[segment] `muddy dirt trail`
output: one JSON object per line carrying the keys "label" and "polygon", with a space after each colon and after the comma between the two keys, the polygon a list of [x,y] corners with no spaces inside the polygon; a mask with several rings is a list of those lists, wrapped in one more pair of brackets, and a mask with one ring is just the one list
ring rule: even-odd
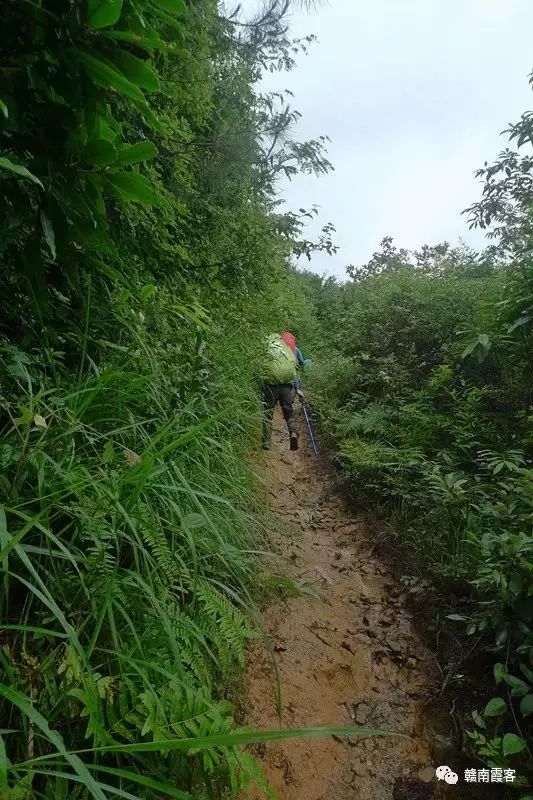
{"label": "muddy dirt trail", "polygon": [[[407,734],[410,738],[302,739],[264,745],[255,750],[280,800],[419,800],[438,796],[425,712],[437,685],[434,660],[415,633],[403,590],[374,552],[363,521],[351,515],[333,489],[332,478],[309,452],[302,425],[301,450],[291,453],[279,413],[275,418],[273,448],[258,459],[257,471],[277,523],[272,549],[287,559],[282,570],[297,582],[314,588],[321,600],[306,596],[275,600],[264,610],[264,625],[272,639],[279,667],[282,695],[281,727],[340,725],[375,727]],[[247,724],[256,729],[279,728],[271,661],[259,643],[249,653],[247,673]],[[260,791],[252,790],[247,800],[263,797]]]}

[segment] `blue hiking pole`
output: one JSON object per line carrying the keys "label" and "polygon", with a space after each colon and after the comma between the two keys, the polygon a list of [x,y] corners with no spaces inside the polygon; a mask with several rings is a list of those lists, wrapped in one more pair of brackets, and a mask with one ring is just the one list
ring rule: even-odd
{"label": "blue hiking pole", "polygon": [[311,424],[310,418],[308,413],[307,404],[300,398],[307,429],[312,446],[315,456],[318,457],[318,451]]}

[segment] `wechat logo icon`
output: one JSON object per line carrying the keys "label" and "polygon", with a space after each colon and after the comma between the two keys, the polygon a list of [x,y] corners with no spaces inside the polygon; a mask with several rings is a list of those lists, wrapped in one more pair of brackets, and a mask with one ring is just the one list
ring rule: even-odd
{"label": "wechat logo icon", "polygon": [[436,768],[436,776],[439,781],[443,780],[449,784],[456,784],[458,781],[458,774],[452,771],[450,767],[445,765],[443,765]]}

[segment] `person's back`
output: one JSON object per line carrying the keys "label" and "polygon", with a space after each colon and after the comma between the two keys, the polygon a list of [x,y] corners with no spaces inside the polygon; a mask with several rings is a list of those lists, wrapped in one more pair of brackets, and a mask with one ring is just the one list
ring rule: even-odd
{"label": "person's back", "polygon": [[292,451],[298,449],[298,430],[293,410],[293,404],[295,392],[293,382],[297,376],[298,365],[295,350],[295,339],[293,349],[280,334],[271,334],[267,340],[263,362],[261,368],[263,417],[262,447],[269,450],[271,441],[273,412],[276,404],[280,404],[290,436],[290,447]]}
{"label": "person's back", "polygon": [[296,357],[290,348],[283,340],[279,334],[271,334],[268,338],[266,350],[261,369],[261,377],[264,382],[272,384],[280,384],[291,383],[295,378],[297,371],[297,362]]}

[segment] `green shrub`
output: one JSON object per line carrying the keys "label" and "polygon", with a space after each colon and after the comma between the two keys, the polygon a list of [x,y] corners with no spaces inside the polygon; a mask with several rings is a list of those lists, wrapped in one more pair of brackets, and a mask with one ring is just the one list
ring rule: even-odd
{"label": "green shrub", "polygon": [[[309,382],[324,431],[334,448],[348,489],[360,505],[389,520],[386,530],[403,552],[411,570],[431,579],[445,596],[447,589],[470,586],[470,604],[460,611],[451,607],[453,624],[463,620],[469,636],[476,636],[504,664],[505,676],[499,684],[509,686],[509,697],[502,696],[498,714],[474,715],[473,747],[493,766],[515,766],[519,757],[521,769],[527,770],[530,760],[525,741],[531,734],[530,706],[533,647],[531,632],[533,621],[531,550],[533,514],[530,406],[532,397],[530,375],[531,331],[527,307],[531,267],[523,264],[517,268],[459,249],[451,254],[447,244],[412,254],[397,250],[389,238],[367,266],[352,271],[355,281],[342,285],[301,275],[319,319],[317,358]],[[520,731],[513,733],[512,715],[521,716]]]}

